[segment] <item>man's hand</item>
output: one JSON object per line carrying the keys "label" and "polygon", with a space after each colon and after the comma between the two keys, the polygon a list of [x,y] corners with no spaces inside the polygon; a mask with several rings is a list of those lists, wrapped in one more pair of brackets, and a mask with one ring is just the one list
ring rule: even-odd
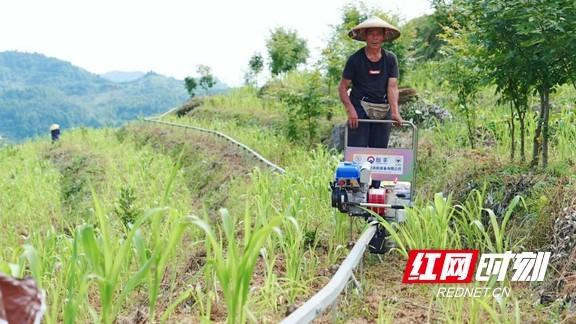
{"label": "man's hand", "polygon": [[402,117],[401,117],[399,113],[392,113],[391,116],[391,120],[394,121],[394,125],[398,127],[402,126],[402,124],[404,121]]}
{"label": "man's hand", "polygon": [[399,112],[398,103],[399,94],[398,85],[398,78],[389,78],[388,83],[387,94],[390,105],[391,111],[391,119],[396,127],[400,127],[404,121],[401,116]]}
{"label": "man's hand", "polygon": [[338,88],[339,96],[346,110],[348,117],[348,124],[351,129],[356,129],[358,126],[358,116],[356,111],[353,105],[350,100],[348,92],[349,87],[352,81],[342,78],[339,84]]}
{"label": "man's hand", "polygon": [[350,128],[355,129],[358,127],[358,116],[356,110],[352,108],[353,109],[347,109],[348,119],[348,123],[350,127]]}

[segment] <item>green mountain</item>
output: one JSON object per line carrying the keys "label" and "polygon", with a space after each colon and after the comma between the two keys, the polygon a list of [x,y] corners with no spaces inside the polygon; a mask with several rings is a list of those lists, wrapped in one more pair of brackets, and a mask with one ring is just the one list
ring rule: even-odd
{"label": "green mountain", "polygon": [[[75,66],[67,62],[37,54],[9,51],[0,53],[0,137],[15,142],[38,135],[47,136],[49,126],[54,123],[60,124],[63,130],[83,126],[95,127],[106,126],[116,126],[139,117],[157,114],[179,105],[188,98],[183,81],[149,72],[132,81],[114,82]],[[219,82],[219,87],[210,92],[223,91],[227,86]]]}

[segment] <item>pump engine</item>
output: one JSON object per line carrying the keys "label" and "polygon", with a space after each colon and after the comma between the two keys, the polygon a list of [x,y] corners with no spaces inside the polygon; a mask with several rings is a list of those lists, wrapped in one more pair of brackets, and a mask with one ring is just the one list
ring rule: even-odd
{"label": "pump engine", "polygon": [[335,173],[335,180],[331,183],[332,195],[332,207],[337,208],[340,212],[345,213],[351,216],[361,216],[366,217],[370,215],[362,207],[368,207],[382,217],[385,213],[385,208],[371,205],[381,205],[386,203],[386,189],[373,186],[371,174],[371,163],[365,162],[361,165],[351,162],[341,162],[338,166]]}

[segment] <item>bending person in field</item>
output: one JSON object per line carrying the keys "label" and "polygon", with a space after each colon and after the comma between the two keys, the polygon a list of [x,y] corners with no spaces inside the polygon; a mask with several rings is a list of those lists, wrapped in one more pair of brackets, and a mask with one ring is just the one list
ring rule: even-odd
{"label": "bending person in field", "polygon": [[[355,40],[364,41],[367,45],[349,57],[344,68],[338,90],[340,98],[346,109],[348,117],[348,146],[387,148],[390,135],[391,123],[359,123],[357,119],[380,119],[393,120],[398,127],[403,121],[398,108],[398,65],[396,55],[382,48],[382,44],[387,41],[391,41],[399,37],[400,33],[397,28],[377,17],[372,17],[359,24],[350,31],[348,35]],[[348,95],[348,89],[351,85],[351,91]]]}

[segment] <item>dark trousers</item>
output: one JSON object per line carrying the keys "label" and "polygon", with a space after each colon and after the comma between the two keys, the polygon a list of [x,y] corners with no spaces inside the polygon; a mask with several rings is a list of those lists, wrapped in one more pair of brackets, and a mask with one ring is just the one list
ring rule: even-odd
{"label": "dark trousers", "polygon": [[51,135],[52,141],[57,141],[59,139],[60,135],[60,131],[58,128],[57,130],[53,130],[51,131]]}
{"label": "dark trousers", "polygon": [[348,125],[348,146],[357,147],[387,148],[392,125],[389,123],[365,123],[359,122],[357,129],[351,129]]}

